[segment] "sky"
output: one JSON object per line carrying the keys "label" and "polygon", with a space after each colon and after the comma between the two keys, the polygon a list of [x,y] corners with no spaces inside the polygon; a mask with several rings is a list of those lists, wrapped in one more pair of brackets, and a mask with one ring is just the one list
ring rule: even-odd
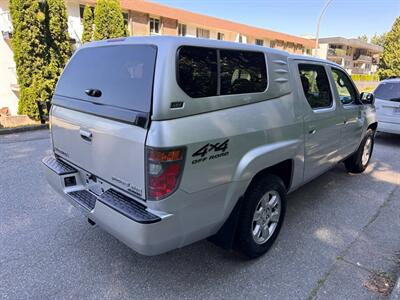
{"label": "sky", "polygon": [[[148,0],[170,6],[250,25],[296,35],[310,35],[315,36],[317,19],[321,12],[326,0]],[[396,17],[400,15],[400,0],[332,0],[321,22],[320,37],[327,37],[340,36],[350,38],[365,34],[370,37],[376,33],[381,33],[389,31]]]}

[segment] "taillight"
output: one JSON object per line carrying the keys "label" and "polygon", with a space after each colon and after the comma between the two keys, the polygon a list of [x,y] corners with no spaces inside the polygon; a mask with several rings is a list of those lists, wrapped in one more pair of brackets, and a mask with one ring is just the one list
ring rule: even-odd
{"label": "taillight", "polygon": [[178,187],[182,175],[185,157],[185,148],[170,149],[166,150],[147,148],[147,197],[151,200],[160,200],[172,194]]}

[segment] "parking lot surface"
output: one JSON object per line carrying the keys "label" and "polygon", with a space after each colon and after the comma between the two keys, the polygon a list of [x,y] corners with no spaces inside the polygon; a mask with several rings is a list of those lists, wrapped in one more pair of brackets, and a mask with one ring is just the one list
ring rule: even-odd
{"label": "parking lot surface", "polygon": [[92,227],[82,215],[52,190],[43,176],[41,158],[50,153],[49,131],[41,131],[0,136],[0,298],[19,299],[28,298],[45,299],[62,298],[153,299],[158,298],[169,299],[186,298],[195,299],[218,298],[291,299],[319,299],[382,298],[383,294],[374,290],[368,282],[374,272],[385,272],[391,276],[397,276],[400,244],[400,138],[392,135],[378,135],[371,164],[365,173],[360,175],[348,174],[342,165],[338,166],[290,195],[285,223],[276,243],[266,255],[258,259],[249,261],[232,252],[226,252],[209,242],[204,241],[155,257],[145,257],[136,253],[97,226]]}

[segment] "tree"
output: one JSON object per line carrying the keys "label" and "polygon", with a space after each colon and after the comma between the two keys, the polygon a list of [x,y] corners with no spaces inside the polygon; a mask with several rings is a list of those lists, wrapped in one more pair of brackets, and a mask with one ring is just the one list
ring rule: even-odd
{"label": "tree", "polygon": [[105,39],[116,38],[126,36],[126,30],[123,17],[121,8],[118,0],[98,0],[95,8],[94,15],[94,20],[95,28],[93,36],[93,40],[101,40]]}
{"label": "tree", "polygon": [[364,34],[365,35],[358,36],[357,39],[359,40],[367,43],[368,41],[368,36]]}
{"label": "tree", "polygon": [[93,9],[91,6],[87,5],[86,5],[84,9],[83,18],[83,26],[82,43],[85,43],[91,41],[93,37],[93,28],[94,22]]}
{"label": "tree", "polygon": [[395,21],[391,30],[385,35],[384,50],[380,62],[380,66],[378,72],[378,74],[382,80],[383,79],[391,77],[400,77],[400,16]]}
{"label": "tree", "polygon": [[48,95],[43,97],[50,100],[53,95],[56,84],[61,74],[72,53],[72,49],[68,32],[68,18],[64,0],[47,0],[48,37],[47,37],[49,56],[50,54],[50,61],[46,67],[44,75],[46,79],[45,85]]}
{"label": "tree", "polygon": [[45,1],[41,0],[10,0],[10,7],[14,31],[13,32],[13,42],[14,59],[16,64],[17,76],[20,92],[18,112],[36,118],[38,117],[38,110],[36,102],[38,100],[46,101],[51,99],[55,85],[64,66],[71,54],[71,46],[69,41],[66,9],[63,0],[49,0]]}
{"label": "tree", "polygon": [[383,47],[384,45],[386,34],[387,33],[377,34],[375,33],[371,38],[371,43],[375,45],[377,45]]}
{"label": "tree", "polygon": [[39,82],[43,82],[43,77],[44,69],[49,60],[47,49],[46,28],[46,17],[43,11],[43,3],[38,0],[29,0],[25,1],[19,0],[11,0],[10,5],[14,30],[13,41],[13,48],[19,87],[20,87],[20,93],[19,106],[18,110],[20,114],[26,114],[32,117],[38,117],[38,112],[35,101],[43,96],[42,85],[31,85],[34,81]]}

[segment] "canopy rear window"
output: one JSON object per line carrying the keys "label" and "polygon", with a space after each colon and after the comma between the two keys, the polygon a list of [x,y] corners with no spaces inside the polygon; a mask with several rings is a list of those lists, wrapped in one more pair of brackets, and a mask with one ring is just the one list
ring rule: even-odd
{"label": "canopy rear window", "polygon": [[[108,46],[88,48],[84,48],[78,51],[73,57],[62,74],[56,89],[56,95],[113,107],[147,113],[150,113],[156,55],[157,50],[155,46],[147,45],[117,45],[113,46]],[[101,92],[92,93],[92,96],[88,95],[93,90]]]}

